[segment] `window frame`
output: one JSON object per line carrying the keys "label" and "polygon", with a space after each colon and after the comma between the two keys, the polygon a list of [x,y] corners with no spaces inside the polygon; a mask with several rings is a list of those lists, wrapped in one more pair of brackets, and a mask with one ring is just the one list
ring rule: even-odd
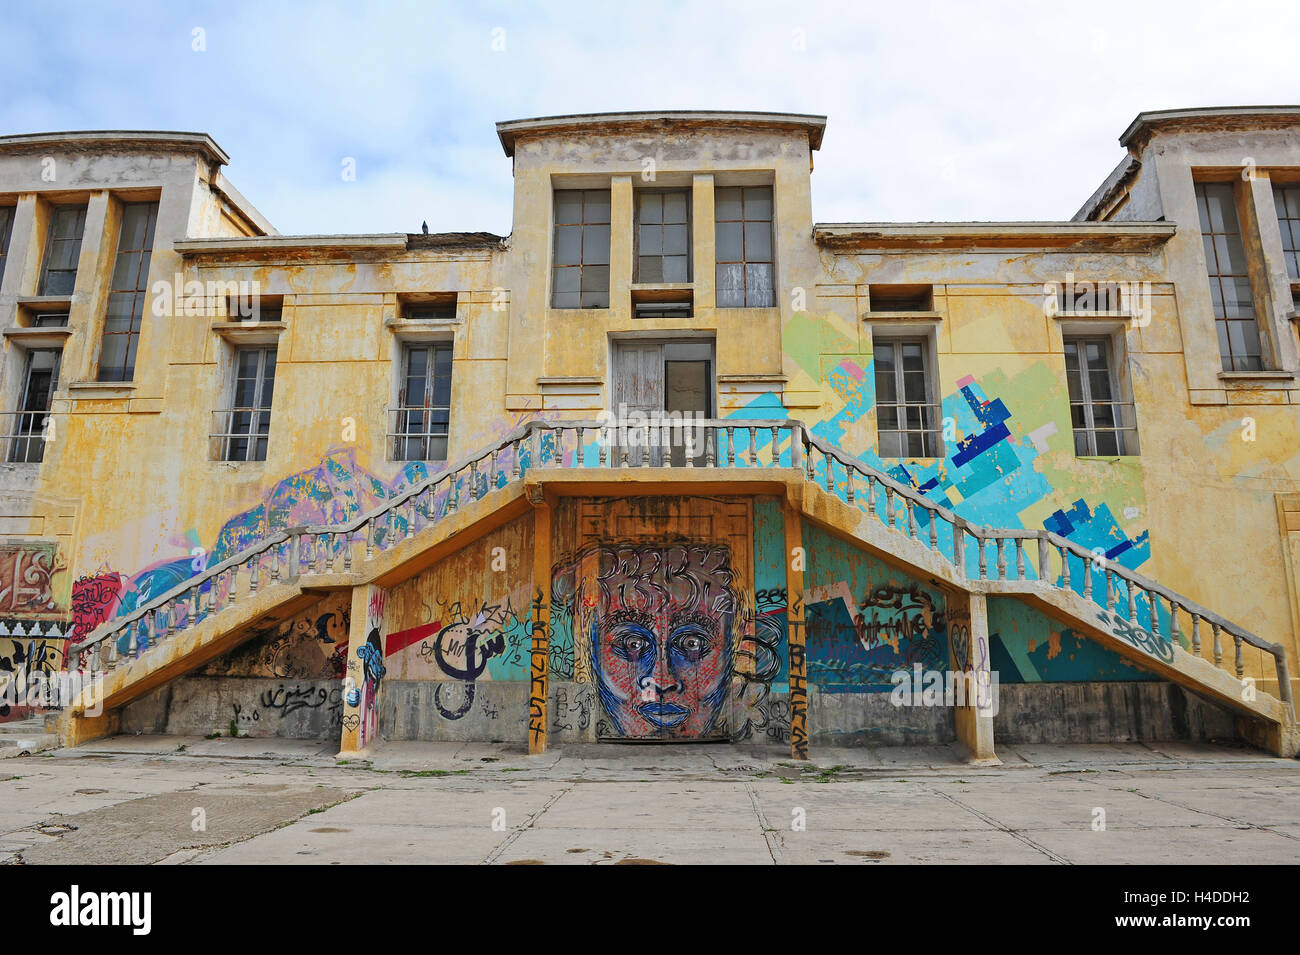
{"label": "window frame", "polygon": [[[250,344],[234,346],[227,393],[229,408],[221,409],[217,414],[223,415],[224,431],[217,435],[221,442],[218,460],[227,463],[241,463],[264,462],[269,454],[269,436],[273,405],[275,378],[279,368],[277,344]],[[236,405],[241,377],[241,357],[249,353],[257,354],[256,370],[252,379],[255,383],[255,394],[252,405]],[[235,417],[239,412],[250,416],[245,430],[236,430]],[[238,441],[245,442],[242,456],[235,456],[234,445]],[[274,365],[268,378],[266,368],[268,356],[272,356]],[[265,424],[264,430],[257,430],[259,424]],[[266,393],[268,385],[271,393],[269,398]]]}
{"label": "window frame", "polygon": [[[1126,372],[1127,358],[1120,335],[1095,329],[1063,331],[1062,341],[1066,375],[1067,398],[1075,456],[1079,458],[1102,457],[1140,457],[1140,443],[1135,402],[1132,396],[1129,377]],[[1111,399],[1093,399],[1086,347],[1091,344],[1100,344],[1104,358]],[[1095,415],[1097,406],[1111,406],[1112,427],[1097,427]],[[1099,432],[1114,434],[1116,448],[1114,452],[1099,452],[1097,438]],[[1068,358],[1071,346],[1074,346],[1079,392],[1077,398],[1071,384]],[[1082,408],[1084,424],[1076,427],[1074,420],[1074,407]],[[1080,453],[1078,443],[1082,437],[1086,452]],[[1127,417],[1132,423],[1124,424]]]}
{"label": "window frame", "polygon": [[[566,189],[556,188],[552,190],[552,230],[550,279],[551,287],[548,299],[551,308],[570,310],[609,309],[612,296],[612,274],[611,269],[612,243],[613,195],[612,187],[590,189]],[[576,264],[559,264],[560,229],[576,227],[579,233],[578,260]],[[585,270],[604,268],[606,280],[603,292],[603,304],[584,304],[584,296],[589,294],[598,296],[602,293],[582,289]],[[587,261],[588,229],[602,226],[606,229],[607,237],[603,262]],[[578,222],[560,222],[558,215],[560,196],[565,193],[577,193],[580,197],[580,216]],[[588,201],[592,195],[604,196],[608,212],[604,221],[587,220]],[[577,292],[559,291],[557,280],[561,272],[576,270],[578,277]],[[557,296],[562,295],[578,295],[578,305],[557,305]]]}
{"label": "window frame", "polygon": [[[939,459],[946,457],[946,444],[943,439],[942,422],[942,404],[938,391],[936,341],[933,331],[928,327],[905,327],[883,328],[872,326],[872,369],[875,403],[877,441],[876,450],[879,457],[886,460]],[[906,402],[905,369],[901,360],[901,348],[906,345],[919,345],[926,398],[924,402]],[[883,402],[877,382],[880,374],[877,356],[880,348],[887,345],[896,350],[893,373],[895,401]],[[907,422],[905,408],[922,408],[922,428],[903,427]],[[882,427],[880,411],[886,407],[894,408],[897,427],[886,429]],[[900,454],[886,454],[885,434],[898,435]],[[920,436],[922,454],[910,453],[906,440],[911,434]],[[925,411],[931,413],[933,424],[925,426]]]}
{"label": "window frame", "polygon": [[[6,463],[42,463],[45,446],[45,422],[52,412],[53,399],[57,390],[62,369],[63,351],[62,346],[53,348],[27,348],[23,357],[23,375],[9,438],[10,444],[5,457]],[[51,353],[55,355],[49,389],[44,408],[30,408],[31,385],[34,360],[38,354]],[[37,416],[41,419],[38,427],[24,427],[25,424],[35,424]]]}
{"label": "window frame", "polygon": [[[38,295],[56,297],[69,298],[74,294],[79,268],[79,258],[85,235],[88,208],[88,204],[83,202],[53,205],[48,219],[46,240],[38,282]],[[69,242],[74,244],[75,250],[73,268],[50,269],[55,242]],[[76,213],[78,228],[75,236],[60,236],[56,230],[56,225],[61,215],[69,212]],[[71,273],[72,278],[71,287],[64,291],[49,291],[49,277],[55,273],[62,274]]]}
{"label": "window frame", "polygon": [[[1284,266],[1288,280],[1293,286],[1300,282],[1300,182],[1292,181],[1273,182],[1274,209],[1277,216],[1284,257]],[[1297,213],[1294,217],[1287,214],[1287,193],[1294,194]]]}
{"label": "window frame", "polygon": [[[121,383],[134,381],[136,361],[149,287],[148,282],[160,203],[157,199],[137,202],[123,203],[119,225],[117,242],[108,284],[106,312],[101,327],[99,347],[96,363],[96,381],[103,383]],[[145,245],[138,248],[123,248],[128,211],[137,208],[147,208],[144,235]],[[114,300],[127,295],[132,300],[126,331],[109,331]],[[117,288],[117,268],[123,256],[136,256],[136,264],[133,288]],[[110,340],[125,338],[122,366],[104,366],[105,348]]]}
{"label": "window frame", "polygon": [[[772,184],[762,185],[716,185],[715,191],[714,227],[715,267],[715,302],[717,308],[768,308],[777,307],[776,288],[777,284],[776,277],[775,188]],[[767,265],[771,271],[771,284],[768,290],[770,301],[766,304],[751,304],[748,266]],[[768,228],[769,258],[765,260],[749,259],[746,224],[766,222]],[[719,226],[725,224],[739,224],[741,239],[741,260],[722,259],[718,238]],[[743,279],[740,304],[722,302],[723,285],[720,270],[725,266],[741,266]],[[767,219],[747,219],[746,214],[746,193],[765,189],[768,199],[769,211]],[[733,189],[740,191],[740,219],[723,219],[718,215],[721,204],[718,200],[719,193]]]}
{"label": "window frame", "polygon": [[[1261,319],[1258,297],[1250,271],[1250,257],[1238,189],[1236,183],[1214,180],[1193,180],[1203,256],[1206,260],[1206,273],[1222,370],[1226,373],[1256,372],[1266,370],[1272,361],[1266,328]],[[1228,189],[1231,199],[1226,208],[1231,212],[1236,231],[1214,231],[1210,205],[1210,189]],[[1250,317],[1229,316],[1224,291],[1224,279],[1232,280],[1234,289],[1240,289],[1242,280],[1250,293]],[[1248,325],[1253,327],[1258,353],[1252,357],[1247,349],[1239,361],[1233,346],[1232,325]],[[1219,240],[1229,243],[1234,237],[1240,246],[1244,272],[1223,271],[1224,266],[1220,265]],[[1212,259],[1206,250],[1207,246],[1215,251]],[[1218,291],[1217,305],[1215,299],[1216,286]]]}
{"label": "window frame", "polygon": [[17,218],[17,205],[0,205],[0,215],[4,216],[6,221],[0,227],[0,282],[2,282],[9,255],[9,251],[15,219]]}
{"label": "window frame", "polygon": [[[664,285],[691,284],[694,280],[693,227],[694,215],[691,188],[659,188],[639,189],[634,192],[633,271],[633,284],[653,284]],[[664,230],[667,225],[681,225],[685,228],[686,244],[684,256],[686,260],[686,278],[679,280],[663,278],[663,258],[672,257],[662,251]],[[641,257],[642,230],[645,225],[658,226],[660,235],[660,251],[655,257],[660,258],[660,279],[646,279],[641,272]],[[670,194],[683,196],[685,207],[685,223],[664,223],[663,218],[663,199]],[[660,221],[656,223],[643,223],[642,218],[642,199],[654,197],[660,200]]]}
{"label": "window frame", "polygon": [[[455,370],[455,356],[454,341],[445,339],[400,341],[398,382],[394,424],[390,433],[389,460],[397,462],[448,462],[451,446],[451,416],[453,405]],[[412,378],[410,367],[412,353],[417,349],[429,351],[426,366],[422,379],[425,396],[424,405],[407,405],[409,389]],[[447,403],[443,405],[431,403],[438,382],[438,352],[445,352],[447,356]],[[431,412],[446,411],[447,421],[443,432],[434,431]],[[440,438],[444,441],[442,457],[430,456],[434,442]],[[422,415],[421,430],[411,430],[412,415]],[[417,457],[410,454],[412,446],[421,452]]]}

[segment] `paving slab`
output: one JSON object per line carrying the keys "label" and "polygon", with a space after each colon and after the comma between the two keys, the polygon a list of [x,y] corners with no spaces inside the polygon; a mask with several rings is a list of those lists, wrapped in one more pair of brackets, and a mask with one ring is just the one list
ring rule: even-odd
{"label": "paving slab", "polygon": [[1031,834],[1034,841],[1074,864],[1203,864],[1210,860],[1216,865],[1295,864],[1300,861],[1300,842],[1275,832],[1246,828],[1117,829],[1108,827],[1105,831],[1095,832],[1090,829],[1063,830],[1036,830]]}
{"label": "paving slab", "polygon": [[927,831],[875,830],[859,833],[812,829],[804,832],[779,832],[777,836],[782,862],[789,864],[974,864],[987,865],[1010,864],[1054,864],[1051,856],[1008,833],[996,830],[970,831]]}

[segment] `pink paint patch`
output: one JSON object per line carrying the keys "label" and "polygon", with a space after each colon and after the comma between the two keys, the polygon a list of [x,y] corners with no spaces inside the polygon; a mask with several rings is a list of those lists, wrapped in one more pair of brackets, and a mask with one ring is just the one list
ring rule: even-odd
{"label": "pink paint patch", "polygon": [[974,384],[975,380],[972,375],[967,375],[956,382],[957,387],[960,388],[965,387],[969,385]]}
{"label": "pink paint patch", "polygon": [[860,382],[864,379],[865,373],[863,368],[855,362],[849,360],[845,360],[840,363],[839,367],[848,374],[855,380]]}
{"label": "pink paint patch", "polygon": [[388,657],[437,632],[441,629],[441,622],[435,622],[387,635],[385,643],[384,656]]}

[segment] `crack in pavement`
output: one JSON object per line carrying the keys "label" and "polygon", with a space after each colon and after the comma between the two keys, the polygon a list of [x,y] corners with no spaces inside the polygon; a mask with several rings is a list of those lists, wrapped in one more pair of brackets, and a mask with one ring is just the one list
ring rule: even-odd
{"label": "crack in pavement", "polygon": [[746,782],[744,785],[758,819],[762,833],[767,844],[769,853],[774,864],[784,864],[784,851],[778,840],[774,829],[770,826],[761,806],[756,790],[751,783]]}
{"label": "crack in pavement", "polygon": [[1026,836],[1021,832],[1007,826],[996,819],[964,803],[947,793],[932,788],[931,792],[944,798],[997,829],[1006,833],[1028,846],[1040,852],[1056,862],[1065,865],[1073,865],[1069,860],[1050,850]]}
{"label": "crack in pavement", "polygon": [[535,821],[562,797],[574,789],[577,783],[574,783],[550,797],[541,807],[529,816],[524,824],[513,831],[485,858],[481,864],[488,865],[494,863],[524,832],[533,827]]}

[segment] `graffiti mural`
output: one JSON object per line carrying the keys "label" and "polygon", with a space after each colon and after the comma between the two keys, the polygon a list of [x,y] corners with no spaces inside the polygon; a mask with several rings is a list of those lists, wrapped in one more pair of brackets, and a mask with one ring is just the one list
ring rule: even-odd
{"label": "graffiti mural", "polygon": [[44,706],[44,702],[39,705],[33,702],[33,695],[48,703],[49,680],[62,667],[64,654],[64,640],[31,640],[0,638],[0,721],[23,719]]}
{"label": "graffiti mural", "polygon": [[106,572],[93,576],[81,577],[74,583],[72,591],[72,608],[73,624],[71,634],[76,640],[86,636],[102,623],[115,616],[120,600],[123,582],[118,573]]}
{"label": "graffiti mural", "polygon": [[341,679],[345,676],[350,618],[350,596],[346,593],[335,593],[325,598],[316,605],[277,625],[274,629],[261,632],[242,646],[207,664],[198,671],[203,676],[275,677],[294,680]]}
{"label": "graffiti mural", "polygon": [[737,616],[741,609],[728,548],[707,542],[592,544],[560,563],[553,573],[552,603],[568,605],[577,650],[585,662],[574,668],[591,674],[610,735],[638,738],[707,737],[726,733],[723,705],[730,689],[737,647]]}
{"label": "graffiti mural", "polygon": [[[993,598],[988,601],[990,640],[990,664],[1002,683],[1071,682],[1090,680],[1124,681],[1160,679],[1155,675],[1142,670],[1112,650],[1045,616],[1033,608],[1014,600]],[[1103,613],[1103,619],[1117,636],[1139,649],[1167,662],[1173,657],[1172,643],[1162,634],[1160,638],[1116,615]]]}
{"label": "graffiti mural", "polygon": [[371,585],[367,605],[366,640],[355,652],[360,663],[359,736],[359,746],[363,748],[378,737],[378,697],[381,683],[386,673],[383,650],[383,637],[384,615],[387,592]]}
{"label": "graffiti mural", "polygon": [[950,657],[949,640],[943,598],[937,591],[902,576],[861,550],[833,538],[819,529],[805,528],[805,548],[815,556],[805,574],[809,605],[806,626],[809,682],[824,692],[881,691],[891,689],[891,675],[900,670],[910,671],[918,664],[925,670],[948,670]]}
{"label": "graffiti mural", "polygon": [[44,541],[10,541],[0,546],[0,616],[20,616],[30,618],[43,618],[66,615],[67,605],[60,607],[54,596],[52,577],[62,569],[57,566],[57,543]]}

